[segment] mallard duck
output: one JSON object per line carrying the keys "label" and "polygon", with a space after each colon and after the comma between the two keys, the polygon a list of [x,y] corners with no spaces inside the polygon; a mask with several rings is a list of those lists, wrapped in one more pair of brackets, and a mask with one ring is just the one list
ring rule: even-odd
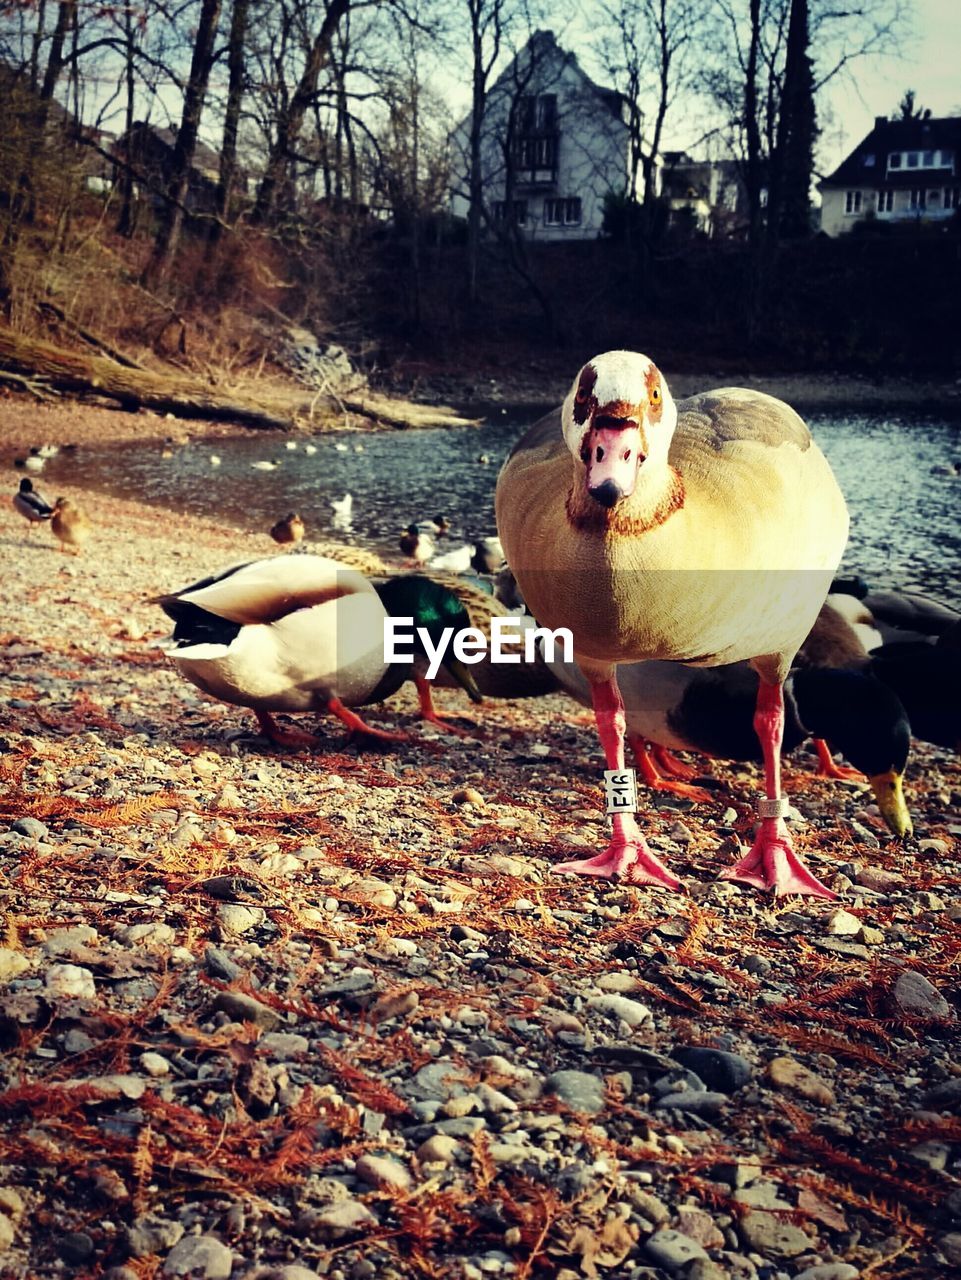
{"label": "mallard duck", "polygon": [[496,536],[488,536],[475,541],[471,563],[478,572],[492,574],[496,572],[504,562],[504,553],[500,538]]}
{"label": "mallard duck", "polygon": [[73,547],[75,555],[79,555],[82,547],[90,537],[92,526],[85,513],[70,498],[58,497],[54,505],[51,520],[51,530],[60,543],[60,551],[64,552],[67,546]]}
{"label": "mallard duck", "polygon": [[280,466],[280,462],[273,460],[259,460],[250,464],[251,468],[261,471],[272,471],[276,469]]}
{"label": "mallard duck", "polygon": [[[758,835],[748,855],[721,875],[781,894],[792,892],[834,897],[795,854],[783,817],[788,804],[781,794],[780,753],[784,723],[783,683],[795,653],[814,622],[846,543],[848,520],[845,503],[830,468],[800,417],[784,403],[753,390],[730,388],[702,394],[675,405],[662,374],[647,356],[618,350],[595,357],[581,368],[562,406],[535,424],[518,443],[500,473],[496,493],[497,525],[507,559],[532,614],[546,627],[571,629],[577,662],[591,686],[592,704],[609,771],[624,769],[624,709],[615,674],[618,664],[658,658],[709,667],[748,659],[760,678],[754,721],[766,768]],[[612,843],[596,857],[560,864],[556,871],[675,887],[680,883],[649,849],[632,814],[614,811]]]}
{"label": "mallard duck", "polygon": [[400,536],[398,545],[402,553],[415,563],[424,564],[430,560],[435,554],[435,548],[433,540],[427,533],[422,531],[416,523],[411,523]]}
{"label": "mallard duck", "polygon": [[428,567],[432,570],[444,571],[456,574],[468,571],[472,566],[474,549],[469,543],[460,547],[452,549],[440,555],[434,556],[428,563]]}
{"label": "mallard duck", "polygon": [[[254,709],[264,734],[281,745],[314,744],[315,737],[278,726],[271,713],[328,710],[352,730],[390,741],[404,740],[406,735],[373,728],[350,708],[381,702],[415,673],[410,664],[384,662],[385,621],[389,615],[411,618],[437,639],[444,627],[467,625],[466,612],[449,592],[414,574],[376,587],[355,570],[319,555],[282,556],[236,565],[175,592],[154,598],[176,625],[167,653],[188,680],[221,701]],[[469,671],[451,656],[443,664],[474,701],[482,700]]]}
{"label": "mallard duck", "polygon": [[[762,760],[762,752],[752,723],[758,692],[758,675],[746,662],[702,669],[671,662],[655,661],[622,665],[618,670],[618,685],[624,702],[627,736],[647,785],[697,800],[714,798],[683,779],[661,776],[660,768],[673,773],[675,761],[651,746],[696,752],[721,759]],[[788,753],[808,739],[828,744],[854,764],[857,773],[838,770],[826,748],[818,751],[823,773],[848,779],[866,776],[886,822],[893,833],[901,837],[911,832],[911,821],[903,794],[902,780],[910,745],[910,726],[904,707],[893,691],[867,670],[805,668],[792,671],[785,680],[785,729],[781,752]],[[550,662],[548,666],[565,690],[585,706],[591,705],[590,685],[574,663]]]}
{"label": "mallard duck", "polygon": [[20,480],[18,492],[12,497],[12,503],[15,509],[29,522],[28,527],[31,533],[34,525],[51,519],[55,509],[35,490],[32,482],[27,476]]}
{"label": "mallard duck", "polygon": [[304,453],[311,456],[317,453],[317,446],[311,443],[306,443],[304,446]]}
{"label": "mallard duck", "polygon": [[961,623],[961,610],[930,596],[913,590],[871,590],[862,579],[843,579],[832,582],[832,593],[828,598],[833,607],[857,628],[866,628],[862,635],[866,648],[872,649],[886,643],[917,640],[938,641],[957,634]]}
{"label": "mallard duck", "polygon": [[16,457],[14,460],[14,466],[19,469],[28,471],[34,474],[38,474],[43,471],[45,464],[45,459],[37,454],[35,451],[32,451],[24,457]]}
{"label": "mallard duck", "polygon": [[305,525],[300,515],[295,512],[291,512],[271,526],[269,532],[272,539],[280,545],[293,545],[302,541],[305,535]]}

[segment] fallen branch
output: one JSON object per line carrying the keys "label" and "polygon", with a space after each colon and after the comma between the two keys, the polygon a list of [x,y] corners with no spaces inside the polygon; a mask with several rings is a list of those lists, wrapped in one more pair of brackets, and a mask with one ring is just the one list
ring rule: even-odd
{"label": "fallen branch", "polygon": [[[291,430],[310,414],[310,403],[291,392],[257,400],[224,393],[188,375],[124,367],[112,359],[72,351],[0,328],[0,376],[23,382],[37,395],[37,387],[46,383],[53,391],[96,394],[116,401],[122,407],[131,411],[143,407],[185,418],[232,421],[261,428]],[[344,407],[375,422],[400,428],[473,425],[471,421],[443,409],[373,396],[360,400],[343,401]]]}
{"label": "fallen branch", "polygon": [[98,350],[116,363],[130,369],[144,369],[143,365],[116,349],[104,339],[84,328],[71,318],[56,304],[49,300],[42,300],[37,303],[38,310],[51,314],[72,333],[89,345]]}

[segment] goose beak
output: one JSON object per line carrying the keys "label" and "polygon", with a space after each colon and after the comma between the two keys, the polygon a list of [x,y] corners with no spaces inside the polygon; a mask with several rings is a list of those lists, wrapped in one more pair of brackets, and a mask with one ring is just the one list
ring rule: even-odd
{"label": "goose beak", "polygon": [[633,493],[639,467],[645,456],[642,450],[640,428],[633,419],[618,419],[598,416],[587,433],[582,450],[582,456],[586,463],[586,486],[591,497],[605,508],[612,508],[617,502]]}
{"label": "goose beak", "polygon": [[883,818],[890,830],[899,838],[913,833],[913,824],[903,794],[901,774],[892,769],[887,772],[869,778],[869,782],[876,799]]}
{"label": "goose beak", "polygon": [[477,704],[482,703],[483,699],[481,692],[469,668],[455,657],[449,657],[444,660],[443,665],[450,675],[468,695],[471,701]]}

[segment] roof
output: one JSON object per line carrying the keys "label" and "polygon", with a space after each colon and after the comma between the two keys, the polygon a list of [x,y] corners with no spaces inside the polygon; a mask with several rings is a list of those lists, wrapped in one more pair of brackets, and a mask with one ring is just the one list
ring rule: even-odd
{"label": "roof", "polygon": [[[220,160],[219,153],[198,139],[195,144],[192,160],[193,167],[197,170],[219,170]],[[131,132],[146,131],[150,133],[167,148],[172,151],[176,145],[178,131],[171,127],[162,127],[141,121],[134,123]]]}
{"label": "roof", "polygon": [[625,95],[616,89],[603,86],[594,81],[584,70],[575,54],[564,49],[559,45],[553,31],[545,29],[533,33],[522,50],[518,52],[496,81],[496,86],[506,81],[517,63],[528,51],[532,58],[541,59],[555,53],[562,63],[577,73],[589,89],[600,99],[615,118],[620,116],[621,103],[626,100]]}
{"label": "roof", "polygon": [[[892,152],[935,150],[950,150],[961,153],[961,117],[948,117],[933,119],[889,120],[877,116],[873,129],[846,158],[835,171],[819,183],[819,187],[848,186],[869,182],[875,185],[917,187],[931,183],[936,185],[952,175],[946,170],[917,169],[896,171],[892,174],[887,171],[887,155]],[[864,156],[875,156],[874,164],[870,166],[864,164]]]}

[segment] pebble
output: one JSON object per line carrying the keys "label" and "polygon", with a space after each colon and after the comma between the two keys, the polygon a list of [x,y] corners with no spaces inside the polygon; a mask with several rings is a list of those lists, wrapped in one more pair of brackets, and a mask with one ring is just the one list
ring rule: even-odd
{"label": "pebble", "polygon": [[836,1099],[834,1092],[821,1078],[795,1059],[788,1056],[780,1056],[769,1061],[765,1072],[775,1088],[796,1093],[820,1105],[829,1106],[835,1105]]}
{"label": "pebble", "polygon": [[939,1111],[943,1110],[954,1111],[961,1110],[961,1075],[949,1079],[929,1090],[924,1094],[923,1101],[925,1107],[930,1109]]}
{"label": "pebble", "polygon": [[917,972],[908,970],[901,973],[896,981],[892,995],[896,1007],[901,1014],[925,1020],[941,1020],[953,1017],[951,1006],[925,976]]}
{"label": "pebble", "polygon": [[36,818],[26,816],[15,820],[10,829],[14,832],[36,841],[45,841],[49,835],[49,830],[47,826]]}
{"label": "pebble", "polygon": [[655,1264],[673,1273],[682,1271],[695,1259],[709,1260],[707,1254],[701,1244],[677,1230],[669,1228],[657,1232],[645,1241],[644,1251]]}
{"label": "pebble", "polygon": [[596,1114],[602,1111],[605,1105],[605,1094],[603,1081],[596,1076],[571,1069],[558,1071],[548,1076],[545,1082],[546,1090],[555,1094],[573,1110],[589,1114]]}
{"label": "pebble", "polygon": [[282,1023],[282,1018],[277,1012],[253,998],[239,992],[224,991],[218,994],[212,1005],[212,1010],[224,1012],[234,1021],[248,1021],[269,1031],[276,1030]]}
{"label": "pebble", "polygon": [[697,1075],[709,1089],[729,1094],[733,1093],[748,1083],[753,1076],[753,1068],[746,1058],[738,1054],[708,1047],[691,1046],[675,1048],[672,1057]]}
{"label": "pebble", "polygon": [[130,1253],[134,1258],[145,1257],[171,1249],[184,1235],[184,1228],[181,1223],[164,1218],[157,1214],[150,1213],[139,1217],[127,1228],[127,1246]]}
{"label": "pebble", "polygon": [[147,1075],[157,1079],[163,1077],[171,1073],[171,1065],[168,1059],[157,1053],[149,1051],[142,1054],[140,1058],[140,1065]]}
{"label": "pebble", "polygon": [[93,1001],[96,997],[96,988],[92,972],[87,968],[70,964],[54,964],[48,969],[45,976],[45,985],[52,996],[62,998],[76,998]]}
{"label": "pebble", "polygon": [[22,952],[5,947],[0,947],[0,982],[6,983],[16,978],[31,967],[30,962]]}
{"label": "pebble", "polygon": [[227,937],[242,935],[264,924],[266,917],[265,911],[258,907],[250,907],[242,904],[226,903],[219,906],[217,910],[217,918],[219,922],[222,934]]}
{"label": "pebble", "polygon": [[454,1163],[457,1155],[462,1149],[462,1144],[454,1138],[439,1132],[418,1145],[416,1156],[421,1163],[437,1163],[447,1165]]}
{"label": "pebble", "polygon": [[384,881],[371,877],[357,879],[350,883],[347,891],[351,897],[366,905],[384,908],[391,911],[396,906],[398,899],[396,891]]}
{"label": "pebble", "polygon": [[171,1250],[164,1262],[161,1275],[173,1277],[189,1277],[193,1280],[229,1280],[233,1267],[233,1251],[216,1238],[209,1235],[189,1235],[182,1238]]}
{"label": "pebble", "polygon": [[378,1221],[374,1214],[360,1201],[347,1197],[318,1210],[309,1210],[304,1216],[303,1225],[310,1234],[321,1241],[341,1240],[345,1237],[377,1227]]}
{"label": "pebble", "polygon": [[859,918],[846,910],[839,907],[830,913],[825,924],[827,934],[835,936],[854,936],[858,934],[861,928],[861,922]]}
{"label": "pebble", "polygon": [[355,1166],[355,1175],[362,1181],[376,1188],[405,1191],[412,1187],[413,1179],[405,1166],[395,1159],[365,1154],[358,1159]]}
{"label": "pebble", "polygon": [[789,1223],[781,1222],[770,1213],[749,1212],[738,1222],[738,1229],[749,1247],[762,1255],[778,1259],[795,1257],[812,1247],[812,1239],[802,1230]]}
{"label": "pebble", "polygon": [[796,1274],[793,1280],[858,1280],[859,1272],[856,1267],[848,1263],[826,1263],[813,1265]]}
{"label": "pebble", "polygon": [[717,1115],[729,1101],[728,1095],[718,1092],[703,1090],[683,1090],[679,1092],[670,1093],[660,1098],[655,1104],[655,1109],[675,1109],[701,1115]]}
{"label": "pebble", "polygon": [[647,1006],[624,996],[615,994],[603,994],[587,999],[587,1007],[610,1015],[619,1019],[632,1029],[651,1019],[651,1013]]}

